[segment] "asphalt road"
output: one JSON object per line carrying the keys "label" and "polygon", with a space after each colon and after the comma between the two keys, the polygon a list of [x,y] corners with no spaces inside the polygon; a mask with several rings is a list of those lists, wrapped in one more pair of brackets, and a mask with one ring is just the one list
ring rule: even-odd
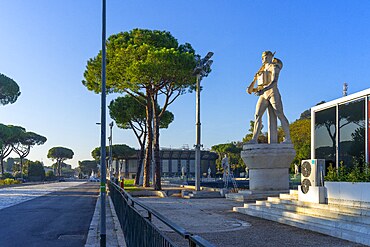
{"label": "asphalt road", "polygon": [[50,193],[16,205],[1,209],[0,212],[0,247],[14,247],[33,246],[37,247],[50,246],[56,247],[61,246],[65,247],[84,246],[92,217],[93,215],[98,194],[98,183],[84,183],[55,192]]}

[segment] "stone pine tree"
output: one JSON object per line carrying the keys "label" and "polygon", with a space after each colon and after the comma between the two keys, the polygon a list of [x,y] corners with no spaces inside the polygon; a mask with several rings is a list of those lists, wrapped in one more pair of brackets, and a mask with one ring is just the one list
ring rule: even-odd
{"label": "stone pine tree", "polygon": [[[135,149],[130,147],[125,144],[114,144],[116,145],[112,145],[112,159],[118,161],[116,162],[122,164],[122,160],[126,160],[130,157],[135,155],[136,153]],[[96,161],[100,160],[101,150],[100,152],[100,147],[96,147],[92,152],[91,150],[91,155]],[[107,154],[106,158],[106,162],[105,162],[108,168],[109,157]],[[106,146],[105,149],[106,153],[109,154],[109,146]],[[118,171],[120,167],[115,167],[116,171]],[[116,174],[117,179],[119,174]]]}
{"label": "stone pine tree", "polygon": [[[149,186],[149,172],[152,153],[153,136],[155,140],[154,145],[155,153],[155,189],[160,189],[159,130],[160,120],[169,105],[180,95],[193,88],[195,84],[195,78],[192,74],[194,68],[196,64],[196,56],[194,51],[190,44],[179,45],[178,41],[168,32],[164,31],[157,31],[137,29],[127,32],[122,32],[109,37],[107,43],[107,92],[112,92],[125,93],[137,98],[144,100],[146,109],[147,131],[147,143],[145,155],[144,172],[144,187]],[[101,89],[101,50],[98,55],[88,61],[84,76],[83,84],[90,90],[99,93]],[[157,111],[156,107],[157,103],[161,106],[161,110]],[[156,132],[153,134],[152,125],[154,117],[154,128]],[[162,100],[162,104],[158,103]]]}
{"label": "stone pine tree", "polygon": [[2,105],[11,104],[15,102],[20,95],[20,89],[17,83],[12,79],[0,73],[0,104]]}
{"label": "stone pine tree", "polygon": [[[137,99],[129,95],[125,95],[124,97],[119,97],[111,101],[110,105],[108,106],[110,113],[111,118],[114,119],[118,127],[124,129],[131,129],[135,135],[138,141],[140,147],[140,151],[138,157],[138,166],[135,179],[135,185],[139,185],[140,175],[141,174],[145,151],[145,142],[147,135],[147,124],[145,110],[145,106],[144,102]],[[174,117],[172,113],[166,110],[161,119],[160,128],[167,128],[169,124],[173,121]]]}
{"label": "stone pine tree", "polygon": [[23,162],[24,158],[26,158],[30,152],[31,148],[35,145],[40,145],[44,144],[47,140],[47,138],[38,134],[31,132],[23,132],[19,137],[18,141],[12,145],[13,149],[13,151],[19,155],[20,161],[21,178],[23,178],[23,174],[22,170],[23,166]]}
{"label": "stone pine tree", "polygon": [[0,124],[0,156],[1,170],[3,175],[4,173],[4,166],[3,162],[6,157],[8,157],[13,150],[13,146],[18,143],[21,139],[26,130],[22,127],[18,126],[6,125]]}
{"label": "stone pine tree", "polygon": [[61,175],[61,166],[62,162],[68,159],[72,159],[74,154],[74,153],[71,149],[63,147],[54,147],[50,149],[49,150],[47,156],[49,158],[53,160],[53,161],[56,160],[57,164],[58,174],[59,178]]}

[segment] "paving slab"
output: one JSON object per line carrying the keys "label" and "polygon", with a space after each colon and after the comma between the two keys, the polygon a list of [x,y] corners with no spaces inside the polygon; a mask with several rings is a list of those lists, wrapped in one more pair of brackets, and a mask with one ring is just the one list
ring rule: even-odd
{"label": "paving slab", "polygon": [[[232,207],[242,207],[244,203],[231,201],[221,198],[213,198],[198,200],[190,200],[177,197],[156,198],[150,197],[143,197],[138,199],[189,231],[202,237],[217,246],[227,247],[228,246],[236,247],[255,246],[326,246],[346,246],[351,247],[363,245],[347,241],[315,232],[310,231],[247,215],[237,213],[232,211]],[[187,246],[188,243],[177,236],[177,234],[154,218],[153,221],[165,234],[179,246]]]}

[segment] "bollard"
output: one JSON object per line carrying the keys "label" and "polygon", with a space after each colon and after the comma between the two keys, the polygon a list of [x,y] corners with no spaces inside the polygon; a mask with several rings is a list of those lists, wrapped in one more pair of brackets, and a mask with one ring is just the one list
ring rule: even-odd
{"label": "bollard", "polygon": [[124,178],[122,178],[120,182],[120,186],[123,190],[124,188]]}

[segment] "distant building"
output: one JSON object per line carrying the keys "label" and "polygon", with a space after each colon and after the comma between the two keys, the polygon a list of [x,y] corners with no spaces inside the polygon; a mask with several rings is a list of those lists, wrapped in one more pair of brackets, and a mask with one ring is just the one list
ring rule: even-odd
{"label": "distant building", "polygon": [[311,108],[311,157],[318,159],[325,159],[327,165],[331,164],[337,168],[342,162],[345,167],[351,167],[356,162],[369,162],[370,145],[370,133],[369,129],[370,125],[370,88],[363,91],[340,98]]}
{"label": "distant building", "polygon": [[[160,149],[161,167],[161,173],[163,177],[178,177],[182,175],[183,166],[188,177],[195,177],[195,150],[185,149]],[[138,149],[136,155],[129,157],[125,160],[119,162],[118,166],[115,160],[113,164],[113,167],[119,167],[120,173],[122,175],[126,178],[135,178],[137,170],[139,160],[138,159],[140,151]],[[201,151],[201,175],[206,175],[209,167],[211,170],[211,176],[215,176],[216,172],[216,160],[219,156],[215,153],[210,151]]]}

